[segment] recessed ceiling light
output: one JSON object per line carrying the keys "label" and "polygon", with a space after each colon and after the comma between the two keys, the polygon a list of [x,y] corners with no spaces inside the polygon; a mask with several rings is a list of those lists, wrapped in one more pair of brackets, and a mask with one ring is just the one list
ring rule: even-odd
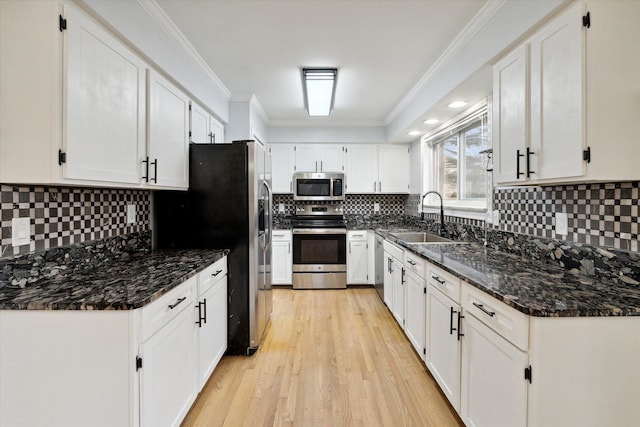
{"label": "recessed ceiling light", "polygon": [[467,105],[467,102],[463,101],[454,101],[447,106],[450,108],[459,108],[463,107]]}
{"label": "recessed ceiling light", "polygon": [[436,124],[440,122],[438,119],[433,118],[424,121],[424,124],[431,125]]}
{"label": "recessed ceiling light", "polygon": [[411,130],[413,131],[408,132],[408,135],[412,136],[416,136],[421,134],[421,132],[416,130]]}

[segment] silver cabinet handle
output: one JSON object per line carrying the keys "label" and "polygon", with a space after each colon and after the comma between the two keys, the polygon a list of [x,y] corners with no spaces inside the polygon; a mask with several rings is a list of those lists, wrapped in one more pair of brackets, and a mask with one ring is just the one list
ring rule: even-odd
{"label": "silver cabinet handle", "polygon": [[315,171],[318,172],[318,163],[319,162],[315,161]]}
{"label": "silver cabinet handle", "polygon": [[378,181],[378,187],[379,187],[378,191],[381,192],[382,192],[381,185],[381,181]]}
{"label": "silver cabinet handle", "polygon": [[373,184],[374,190],[372,191],[376,192],[376,182],[375,181],[373,182],[374,186]]}
{"label": "silver cabinet handle", "polygon": [[323,161],[320,161],[320,172],[324,171],[323,170]]}

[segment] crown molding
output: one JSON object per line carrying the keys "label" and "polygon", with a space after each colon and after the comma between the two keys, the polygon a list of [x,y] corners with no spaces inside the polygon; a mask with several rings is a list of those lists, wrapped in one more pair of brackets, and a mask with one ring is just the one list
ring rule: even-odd
{"label": "crown molding", "polygon": [[449,45],[436,61],[416,84],[392,111],[387,117],[383,124],[389,125],[407,105],[413,101],[418,96],[419,92],[432,81],[460,51],[477,33],[507,2],[507,0],[492,0],[487,2],[473,18],[463,29]]}
{"label": "crown molding", "polygon": [[155,0],[136,0],[141,6],[156,22],[160,27],[185,54],[199,70],[212,81],[227,98],[231,97],[231,93],[223,83],[208,65],[184,35],[177,27]]}

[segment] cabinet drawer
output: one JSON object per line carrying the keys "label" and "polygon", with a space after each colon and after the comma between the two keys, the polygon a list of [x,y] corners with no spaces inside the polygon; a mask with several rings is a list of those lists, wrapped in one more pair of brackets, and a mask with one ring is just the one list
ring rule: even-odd
{"label": "cabinet drawer", "polygon": [[203,294],[216,283],[227,275],[227,257],[224,257],[207,268],[199,273],[198,278],[198,296]]}
{"label": "cabinet drawer", "polygon": [[522,313],[491,296],[468,284],[463,282],[462,291],[462,304],[464,311],[468,314],[472,314],[479,320],[519,348],[526,351],[528,346],[529,317]]}
{"label": "cabinet drawer", "polygon": [[411,271],[418,275],[419,277],[425,279],[426,275],[427,262],[421,257],[412,253],[405,251],[404,265],[406,270]]}
{"label": "cabinet drawer", "polygon": [[290,230],[274,230],[272,233],[272,241],[289,241],[292,239]]}
{"label": "cabinet drawer", "polygon": [[404,251],[397,246],[385,240],[383,244],[384,251],[388,253],[393,257],[401,261],[402,262],[404,258],[403,253],[404,255]]}
{"label": "cabinet drawer", "polygon": [[355,230],[351,231],[348,231],[348,240],[351,241],[366,241],[367,239],[367,231],[365,230]]}
{"label": "cabinet drawer", "polygon": [[427,283],[433,286],[453,300],[458,303],[460,302],[460,279],[440,268],[427,263]]}
{"label": "cabinet drawer", "polygon": [[142,308],[142,341],[145,341],[186,308],[192,307],[196,297],[197,276],[196,275],[150,304]]}

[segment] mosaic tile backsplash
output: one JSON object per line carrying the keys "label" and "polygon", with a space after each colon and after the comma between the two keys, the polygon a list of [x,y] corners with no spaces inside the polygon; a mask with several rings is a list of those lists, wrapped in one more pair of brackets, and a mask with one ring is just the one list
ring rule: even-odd
{"label": "mosaic tile backsplash", "polygon": [[[638,253],[639,223],[639,182],[623,183],[586,184],[562,186],[504,188],[496,188],[494,195],[494,209],[500,210],[500,222],[496,229],[504,231],[601,247],[608,247]],[[565,237],[555,233],[555,213],[566,213],[568,218],[568,233]]]}
{"label": "mosaic tile backsplash", "polygon": [[[25,186],[0,185],[1,249],[0,258],[86,242],[138,232],[144,232],[150,230],[150,192],[144,190]],[[12,218],[30,217],[31,239],[30,244],[16,247],[12,247]],[[136,206],[136,224],[127,224],[127,207],[130,203]]]}
{"label": "mosaic tile backsplash", "polygon": [[[344,209],[345,214],[374,214],[374,204],[378,203],[380,208],[377,214],[382,215],[404,215],[406,202],[408,195],[388,194],[369,194],[360,195],[348,194],[345,196]],[[274,215],[293,215],[294,211],[294,203],[292,194],[273,194],[274,204],[273,202]],[[279,206],[282,202],[284,206],[284,212],[279,212]]]}

